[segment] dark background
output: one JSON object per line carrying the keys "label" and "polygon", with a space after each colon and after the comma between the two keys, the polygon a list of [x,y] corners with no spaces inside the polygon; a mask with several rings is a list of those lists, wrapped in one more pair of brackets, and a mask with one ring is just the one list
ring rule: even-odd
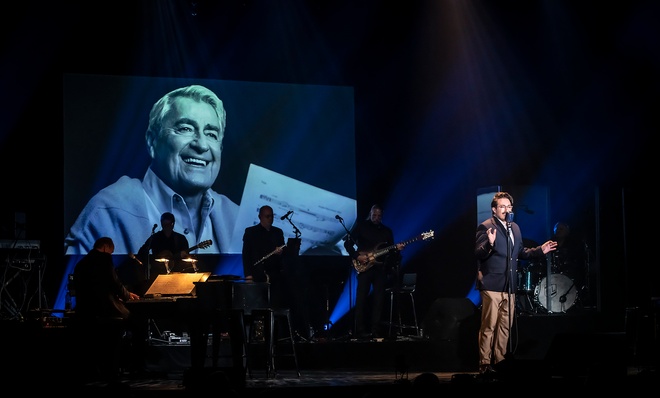
{"label": "dark background", "polygon": [[513,190],[530,185],[547,189],[547,237],[554,221],[566,220],[591,250],[594,287],[592,303],[612,320],[612,328],[622,329],[626,307],[644,306],[659,293],[655,282],[659,272],[651,249],[653,233],[642,224],[655,218],[653,181],[658,167],[650,167],[656,153],[650,139],[658,130],[657,103],[659,58],[658,2],[542,1],[298,1],[167,1],[15,3],[3,20],[2,33],[0,153],[3,174],[2,235],[11,234],[15,212],[26,213],[26,238],[40,240],[44,264],[42,286],[46,300],[51,303],[64,276],[63,241],[64,237],[62,177],[63,154],[62,77],[67,73],[176,77],[353,86],[355,90],[358,217],[366,217],[370,206],[377,202],[385,206],[384,222],[394,228],[398,241],[434,228],[435,240],[403,255],[406,268],[419,273],[418,310],[422,316],[433,301],[442,297],[463,297],[471,290],[476,265],[472,254],[476,221],[476,193],[480,188],[498,185]]}

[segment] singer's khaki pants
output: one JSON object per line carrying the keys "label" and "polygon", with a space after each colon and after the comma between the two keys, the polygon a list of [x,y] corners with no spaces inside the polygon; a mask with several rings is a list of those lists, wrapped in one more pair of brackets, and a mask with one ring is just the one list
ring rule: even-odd
{"label": "singer's khaki pants", "polygon": [[507,352],[508,343],[511,324],[515,309],[515,294],[510,294],[506,292],[496,292],[484,290],[480,292],[482,303],[481,324],[478,336],[479,356],[479,365],[493,365],[503,360]]}

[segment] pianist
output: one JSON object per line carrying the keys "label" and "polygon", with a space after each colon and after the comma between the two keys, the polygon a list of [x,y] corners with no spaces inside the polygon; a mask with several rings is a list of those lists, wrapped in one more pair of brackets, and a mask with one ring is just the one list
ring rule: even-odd
{"label": "pianist", "polygon": [[76,264],[73,275],[76,294],[76,304],[74,308],[74,315],[77,337],[76,341],[81,345],[76,351],[82,355],[79,359],[80,373],[86,379],[94,379],[111,383],[118,381],[121,359],[122,337],[125,331],[130,328],[131,318],[125,302],[131,300],[139,300],[139,296],[126,288],[118,278],[113,261],[114,243],[110,237],[101,237],[95,241],[93,249]]}

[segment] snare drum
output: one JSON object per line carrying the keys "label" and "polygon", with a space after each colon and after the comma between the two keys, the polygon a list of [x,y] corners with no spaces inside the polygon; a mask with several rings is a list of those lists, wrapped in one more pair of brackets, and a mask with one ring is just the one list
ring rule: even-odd
{"label": "snare drum", "polygon": [[[572,279],[567,276],[560,274],[551,274],[548,282],[548,278],[544,277],[535,288],[534,293],[535,302],[550,312],[566,312],[575,302],[577,298],[577,287]],[[550,299],[548,308],[548,296]]]}

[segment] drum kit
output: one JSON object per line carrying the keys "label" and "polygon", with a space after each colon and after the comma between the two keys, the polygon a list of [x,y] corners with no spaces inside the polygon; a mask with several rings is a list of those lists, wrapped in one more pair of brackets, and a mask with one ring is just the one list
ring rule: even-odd
{"label": "drum kit", "polygon": [[575,279],[569,275],[570,273],[563,269],[559,261],[553,255],[548,255],[547,261],[537,263],[531,262],[518,268],[517,273],[518,280],[517,289],[517,303],[520,312],[533,314],[546,313],[565,313],[579,301],[579,294],[581,287],[576,285]]}

